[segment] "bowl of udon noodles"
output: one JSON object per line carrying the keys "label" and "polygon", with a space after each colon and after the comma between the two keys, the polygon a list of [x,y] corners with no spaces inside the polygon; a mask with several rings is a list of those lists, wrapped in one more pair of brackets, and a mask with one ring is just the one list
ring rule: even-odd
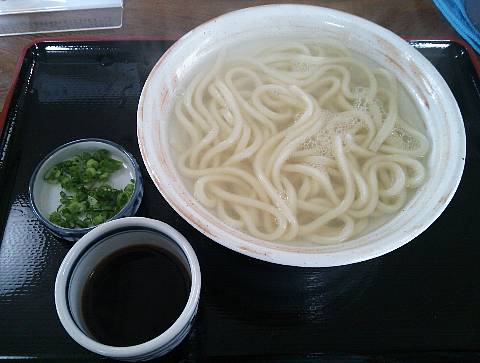
{"label": "bowl of udon noodles", "polygon": [[214,241],[237,252],[262,260],[291,266],[324,267],[342,265],[363,261],[388,253],[414,239],[438,218],[453,196],[461,178],[465,157],[465,132],[459,108],[446,83],[429,61],[403,39],[376,24],[352,15],[326,8],[301,5],[270,5],[243,9],[223,15],[197,27],[178,40],[159,60],[147,79],[139,102],[137,131],[139,146],[147,169],[157,188],[172,207],[195,228]]}

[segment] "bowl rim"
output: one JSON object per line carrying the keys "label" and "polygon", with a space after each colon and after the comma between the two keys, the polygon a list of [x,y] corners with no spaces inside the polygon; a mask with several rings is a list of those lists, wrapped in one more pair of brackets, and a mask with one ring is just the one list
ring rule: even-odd
{"label": "bowl rim", "polygon": [[[129,200],[121,210],[116,214],[103,223],[120,218],[122,216],[133,206],[138,196],[141,195],[142,183],[139,165],[133,156],[125,148],[118,144],[109,140],[98,138],[84,138],[68,142],[57,147],[46,155],[36,166],[29,181],[28,192],[29,203],[36,217],[51,230],[60,235],[83,235],[94,228],[99,225],[82,228],[68,228],[57,225],[53,223],[40,212],[35,201],[34,194],[35,185],[41,168],[49,159],[66,148],[76,144],[87,142],[94,142],[107,144],[115,148],[130,161],[133,167],[133,171],[135,178],[135,183],[134,190]],[[126,166],[130,169],[130,166]]]}
{"label": "bowl rim", "polygon": [[[143,88],[137,111],[137,134],[139,147],[147,170],[158,190],[179,215],[200,232],[217,243],[245,255],[265,261],[292,266],[317,267],[326,267],[350,264],[367,260],[386,254],[404,245],[418,236],[434,222],[447,207],[459,185],[464,168],[466,153],[466,140],[463,120],[457,102],[445,81],[435,68],[422,54],[412,47],[404,40],[389,30],[361,17],[333,9],[311,5],[291,4],[273,4],[245,8],[227,13],[201,24],[183,36],[162,55],[151,71]],[[392,46],[415,61],[415,65],[420,65],[418,71],[436,86],[434,92],[444,100],[444,107],[440,110],[445,112],[445,119],[456,139],[450,140],[452,156],[448,156],[448,165],[451,170],[448,174],[448,187],[444,188],[446,192],[438,202],[439,206],[432,208],[426,216],[422,214],[422,223],[409,226],[408,233],[398,236],[381,245],[376,240],[373,244],[360,245],[350,249],[331,252],[304,252],[301,246],[284,250],[272,248],[264,240],[253,238],[246,240],[243,233],[232,235],[230,229],[224,222],[212,221],[204,213],[191,209],[191,201],[182,197],[183,191],[177,190],[172,186],[177,181],[161,180],[164,178],[168,179],[172,171],[165,165],[156,170],[146,151],[153,152],[147,144],[152,143],[141,128],[146,122],[143,114],[148,93],[152,87],[153,80],[162,69],[162,65],[169,62],[173,54],[178,54],[184,45],[192,46],[194,39],[198,44],[201,34],[208,34],[210,24],[222,21],[234,21],[253,13],[265,12],[264,16],[273,15],[275,11],[287,13],[291,16],[297,11],[305,13],[316,12],[318,17],[322,16],[331,20],[341,19],[342,22],[366,29],[370,34]],[[171,161],[171,156],[160,153],[157,163],[168,165]],[[429,105],[422,104],[413,97],[421,115]],[[209,215],[215,215],[210,210]],[[194,48],[197,53],[199,48]],[[396,59],[391,59],[393,64]],[[153,107],[150,100],[149,106]],[[368,233],[373,234],[376,230]],[[259,244],[251,241],[256,240]]]}
{"label": "bowl rim", "polygon": [[[69,251],[60,265],[55,282],[54,295],[57,314],[65,330],[77,343],[89,350],[101,355],[119,359],[141,357],[148,354],[156,354],[161,347],[168,349],[171,345],[176,343],[179,336],[194,318],[200,297],[201,285],[201,271],[198,259],[193,248],[185,237],[178,231],[166,223],[153,219],[142,217],[127,217],[109,221],[97,226],[82,237]],[[187,258],[191,273],[191,286],[189,295],[186,305],[174,323],[160,335],[148,341],[136,345],[121,347],[112,346],[100,343],[89,337],[81,330],[72,318],[68,304],[68,286],[72,271],[80,260],[78,257],[85,251],[93,247],[98,243],[102,243],[119,232],[135,232],[142,228],[154,231],[165,235],[178,245]]]}

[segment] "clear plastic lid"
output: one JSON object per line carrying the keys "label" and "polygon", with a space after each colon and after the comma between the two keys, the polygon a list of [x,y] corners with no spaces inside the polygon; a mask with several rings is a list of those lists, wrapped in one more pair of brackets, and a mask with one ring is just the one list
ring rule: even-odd
{"label": "clear plastic lid", "polygon": [[113,28],[121,27],[122,23],[123,7],[123,0],[4,0],[0,2],[0,35],[11,35],[31,33],[66,31]]}

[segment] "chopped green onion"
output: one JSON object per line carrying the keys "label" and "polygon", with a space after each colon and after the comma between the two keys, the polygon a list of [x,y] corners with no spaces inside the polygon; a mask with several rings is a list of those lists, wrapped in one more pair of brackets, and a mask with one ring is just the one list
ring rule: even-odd
{"label": "chopped green onion", "polygon": [[114,216],[126,205],[133,193],[135,185],[133,178],[123,189],[117,189],[108,184],[108,180],[113,173],[121,169],[123,165],[121,161],[112,158],[107,150],[102,149],[92,152],[83,152],[55,165],[44,174],[44,180],[53,184],[60,184],[63,189],[60,193],[60,204],[55,212],[50,214],[49,219],[54,224],[68,228],[84,228],[100,224]]}

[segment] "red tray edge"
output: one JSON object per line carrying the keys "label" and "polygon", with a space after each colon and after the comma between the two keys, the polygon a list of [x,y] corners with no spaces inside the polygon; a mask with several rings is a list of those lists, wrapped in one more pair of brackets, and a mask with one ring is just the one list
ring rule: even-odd
{"label": "red tray edge", "polygon": [[[34,40],[27,44],[22,50],[18,59],[12,80],[10,83],[6,97],[0,115],[0,136],[3,130],[8,114],[13,95],[27,51],[33,46],[39,43],[48,42],[77,41],[81,42],[86,41],[135,41],[150,40],[154,41],[169,40],[176,40],[174,39],[169,39],[159,36],[117,36],[87,35],[85,36],[50,37],[41,37]],[[463,46],[467,51],[471,61],[479,77],[480,77],[480,62],[475,52],[470,45],[461,38],[453,37],[446,39],[435,39],[427,37],[405,37],[406,40],[421,40],[450,41],[455,42]]]}

